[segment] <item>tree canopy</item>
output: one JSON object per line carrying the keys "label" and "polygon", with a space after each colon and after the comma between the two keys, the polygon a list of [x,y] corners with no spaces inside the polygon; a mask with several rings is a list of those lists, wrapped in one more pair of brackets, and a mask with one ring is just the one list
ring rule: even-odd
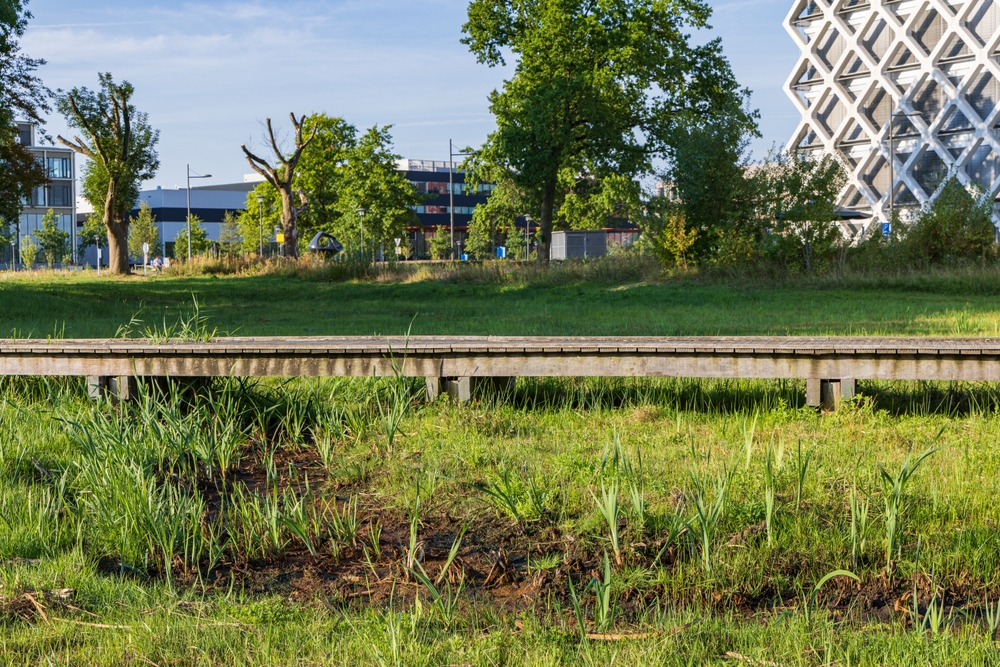
{"label": "tree canopy", "polygon": [[[527,197],[527,205],[538,214],[541,236],[540,261],[547,261],[562,169],[602,179],[612,173],[628,178],[651,171],[655,159],[665,155],[674,125],[686,116],[713,116],[734,106],[732,100],[742,94],[716,39],[700,46],[692,44],[685,30],[706,27],[711,11],[704,1],[668,2],[658,0],[473,0],[469,7],[464,41],[482,63],[492,66],[505,64],[505,53],[512,53],[517,61],[513,77],[489,97],[498,128],[488,139],[489,153],[508,169]],[[751,126],[754,119],[744,116],[738,121]]]}
{"label": "tree canopy", "polygon": [[33,189],[47,183],[47,176],[43,168],[17,139],[14,121],[20,119],[40,124],[43,122],[42,114],[49,111],[47,100],[50,92],[35,74],[37,69],[45,64],[44,60],[30,58],[20,52],[19,39],[23,34],[31,15],[26,9],[27,2],[20,0],[0,0],[0,239],[5,241],[11,227],[18,221],[23,201],[29,198]]}

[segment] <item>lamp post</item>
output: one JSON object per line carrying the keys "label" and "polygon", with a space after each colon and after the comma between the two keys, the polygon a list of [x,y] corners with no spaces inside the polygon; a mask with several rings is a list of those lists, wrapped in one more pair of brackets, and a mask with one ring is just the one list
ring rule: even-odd
{"label": "lamp post", "polygon": [[257,195],[256,199],[257,199],[259,211],[259,255],[262,259],[264,255],[263,246],[263,203],[265,198],[261,195]]}
{"label": "lamp post", "polygon": [[530,233],[531,217],[526,215],[525,218],[526,223],[525,228],[525,240],[526,244],[525,255],[525,260],[528,261],[530,260]]}
{"label": "lamp post", "polygon": [[188,163],[187,168],[187,253],[188,257],[186,258],[190,261],[192,257],[192,243],[191,220],[191,190],[190,181],[192,178],[199,179],[212,178],[211,174],[203,175],[198,175],[192,176],[190,166]]}
{"label": "lamp post", "polygon": [[474,155],[476,152],[454,152],[452,140],[449,140],[449,202],[450,224],[450,255],[453,260],[455,257],[455,236],[454,203],[454,158],[457,156],[465,156]]}
{"label": "lamp post", "polygon": [[[11,256],[10,269],[12,273],[16,271],[15,262],[15,257],[16,249],[15,251],[16,239],[16,235],[11,237],[10,243],[11,247]],[[16,233],[20,233],[18,229]]]}
{"label": "lamp post", "polygon": [[366,208],[358,208],[357,212],[359,216],[360,224],[360,231],[361,251],[363,257],[365,252],[364,245],[364,217],[366,213]]}
{"label": "lamp post", "polygon": [[890,172],[889,195],[889,222],[892,223],[894,211],[894,183],[895,179],[894,164],[894,142],[893,129],[895,117],[918,117],[922,114],[916,113],[891,113],[889,119],[889,166]]}

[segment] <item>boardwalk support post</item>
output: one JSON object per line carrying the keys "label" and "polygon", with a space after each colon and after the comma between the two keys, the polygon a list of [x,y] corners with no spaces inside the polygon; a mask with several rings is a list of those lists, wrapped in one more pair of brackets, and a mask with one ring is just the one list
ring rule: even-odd
{"label": "boardwalk support post", "polygon": [[447,394],[456,402],[469,402],[472,398],[473,394],[486,392],[502,397],[510,396],[513,392],[516,384],[516,377],[480,377],[447,378],[425,377],[427,402],[433,402],[443,394]]}
{"label": "boardwalk support post", "polygon": [[856,379],[816,379],[812,378],[807,380],[807,398],[806,402],[808,407],[818,408],[825,412],[834,411],[839,408],[842,401],[852,399],[856,393]]}
{"label": "boardwalk support post", "polygon": [[106,398],[116,403],[133,401],[137,396],[137,379],[132,376],[87,376],[87,382],[88,396],[94,400]]}

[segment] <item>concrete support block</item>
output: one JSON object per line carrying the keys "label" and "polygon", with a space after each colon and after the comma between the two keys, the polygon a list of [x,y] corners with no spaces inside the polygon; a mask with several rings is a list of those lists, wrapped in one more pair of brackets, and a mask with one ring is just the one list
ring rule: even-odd
{"label": "concrete support block", "polygon": [[817,408],[821,407],[821,388],[822,380],[811,378],[807,380],[806,403],[807,407]]}
{"label": "concrete support block", "polygon": [[88,396],[94,400],[108,399],[114,402],[126,402],[134,400],[137,396],[137,379],[132,376],[87,376]]}
{"label": "concrete support block", "polygon": [[460,402],[471,402],[472,396],[473,378],[468,377],[462,378],[449,378],[444,380],[444,391],[450,396],[453,401]]}
{"label": "concrete support block", "polygon": [[432,377],[425,378],[426,384],[426,398],[429,403],[433,403],[442,393],[442,385],[444,381],[442,378]]}
{"label": "concrete support block", "polygon": [[834,411],[839,408],[842,401],[852,399],[856,394],[856,379],[808,379],[807,384],[807,406],[817,408],[826,411]]}
{"label": "concrete support block", "polygon": [[89,376],[86,378],[88,395],[91,400],[97,401],[105,397],[107,392],[107,384],[108,378],[105,376]]}

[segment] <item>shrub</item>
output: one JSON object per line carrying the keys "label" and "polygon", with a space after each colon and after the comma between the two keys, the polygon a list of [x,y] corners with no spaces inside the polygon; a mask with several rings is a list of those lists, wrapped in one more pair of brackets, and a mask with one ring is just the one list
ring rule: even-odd
{"label": "shrub", "polygon": [[29,269],[33,269],[39,250],[38,246],[32,237],[26,236],[21,239],[20,251],[21,261],[25,268]]}
{"label": "shrub", "polygon": [[993,209],[992,197],[977,191],[970,192],[953,176],[944,186],[938,197],[920,211],[906,234],[905,243],[908,258],[928,264],[952,264],[967,261],[994,261],[997,257],[996,229],[992,221]]}

